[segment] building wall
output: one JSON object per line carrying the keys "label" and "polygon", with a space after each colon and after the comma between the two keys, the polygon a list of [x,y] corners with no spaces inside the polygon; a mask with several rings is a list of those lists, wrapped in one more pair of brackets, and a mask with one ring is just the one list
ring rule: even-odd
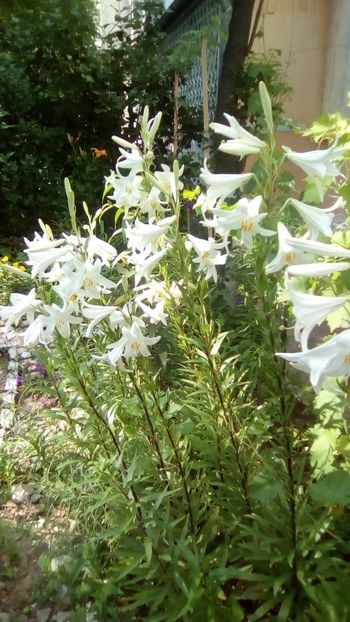
{"label": "building wall", "polygon": [[328,51],[323,98],[323,111],[339,111],[349,116],[350,112],[347,106],[348,94],[350,90],[350,4],[349,0],[333,0],[331,7],[328,46]]}
{"label": "building wall", "polygon": [[99,0],[97,4],[98,4],[99,14],[99,21],[100,25],[103,29],[105,36],[114,30],[114,19],[116,13],[128,10],[132,7],[134,0]]}
{"label": "building wall", "polygon": [[325,68],[327,59],[330,5],[332,0],[267,0],[263,14],[262,25],[264,34],[263,39],[256,39],[253,50],[257,52],[266,52],[270,49],[277,49],[281,51],[281,58],[286,82],[293,88],[291,99],[285,103],[285,113],[299,123],[309,124],[312,120],[321,114],[323,97]]}

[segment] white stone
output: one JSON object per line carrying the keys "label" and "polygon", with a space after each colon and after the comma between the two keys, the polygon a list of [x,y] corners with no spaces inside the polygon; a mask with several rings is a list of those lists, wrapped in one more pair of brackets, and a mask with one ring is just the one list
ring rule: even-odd
{"label": "white stone", "polygon": [[19,485],[12,488],[12,493],[11,500],[18,504],[28,504],[35,489],[34,489],[33,485],[28,484],[30,485]]}
{"label": "white stone", "polygon": [[47,622],[51,613],[51,609],[49,608],[43,608],[45,609],[37,610],[36,614],[37,616],[37,622]]}
{"label": "white stone", "polygon": [[58,612],[52,617],[53,622],[72,622],[72,614],[70,611],[66,612],[60,611],[62,612]]}

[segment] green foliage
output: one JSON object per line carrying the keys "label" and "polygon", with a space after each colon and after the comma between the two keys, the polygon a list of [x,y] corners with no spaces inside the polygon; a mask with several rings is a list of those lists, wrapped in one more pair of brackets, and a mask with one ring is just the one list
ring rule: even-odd
{"label": "green foliage", "polygon": [[[61,217],[64,203],[62,181],[64,174],[84,176],[83,196],[97,206],[101,193],[96,191],[108,166],[90,154],[90,147],[110,148],[111,120],[119,117],[122,110],[120,79],[117,66],[112,74],[108,55],[96,48],[95,40],[97,35],[94,20],[94,3],[90,0],[80,0],[72,4],[59,0],[3,3],[0,10],[1,55],[0,96],[2,111],[2,126],[0,136],[1,174],[0,207],[8,232],[27,232],[40,217],[49,217],[51,222]],[[73,154],[69,135],[81,149]]]}
{"label": "green foliage", "polygon": [[[132,13],[117,13],[113,31],[101,41],[95,18],[95,1],[79,0],[73,3],[62,0],[12,0],[1,5],[0,12],[0,211],[3,216],[3,234],[27,234],[35,226],[39,217],[58,227],[65,218],[63,178],[69,176],[76,191],[79,214],[83,199],[95,210],[102,204],[101,185],[104,177],[114,165],[114,149],[110,137],[128,126],[129,136],[136,138],[136,121],[140,103],[163,109],[167,119],[166,127],[173,127],[173,62],[165,51],[159,54],[163,36],[160,31],[158,19],[163,6],[159,1],[138,2]],[[161,137],[158,142],[158,150],[165,150]]]}
{"label": "green foliage", "polygon": [[234,115],[242,125],[261,129],[265,128],[265,122],[262,110],[259,92],[259,82],[263,81],[267,86],[271,101],[274,120],[277,125],[284,122],[283,115],[283,103],[290,94],[292,89],[286,84],[283,76],[280,58],[280,54],[278,50],[270,51],[269,54],[258,54],[251,52],[246,58],[245,62],[237,76],[234,89],[232,95],[232,104],[231,109]]}

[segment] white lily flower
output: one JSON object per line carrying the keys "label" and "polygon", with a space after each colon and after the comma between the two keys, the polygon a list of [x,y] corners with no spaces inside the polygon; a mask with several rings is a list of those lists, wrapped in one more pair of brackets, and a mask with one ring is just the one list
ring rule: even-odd
{"label": "white lily flower", "polygon": [[140,354],[147,357],[151,355],[148,346],[152,346],[160,340],[160,336],[151,338],[151,337],[144,336],[138,323],[133,322],[131,326],[122,328],[122,336],[118,341],[107,346],[107,349],[111,351],[103,357],[114,367],[123,357],[125,358],[134,357]]}
{"label": "white lily flower", "polygon": [[99,238],[94,234],[92,234],[88,237],[84,237],[80,236],[63,234],[66,240],[67,244],[73,251],[75,257],[83,261],[87,258],[92,260],[95,256],[100,257],[104,265],[109,265],[117,256],[117,250],[109,243]]}
{"label": "white lily flower", "polygon": [[[182,292],[177,282],[173,281],[171,284],[167,297],[170,298],[171,302],[173,302],[178,303],[182,297]],[[182,279],[179,283],[183,283]]]}
{"label": "white lily flower", "polygon": [[70,326],[80,324],[83,318],[74,316],[70,312],[69,307],[64,307],[62,308],[55,304],[50,305],[52,306],[45,305],[44,310],[48,315],[46,326],[46,330],[49,334],[53,334],[55,330],[64,338],[69,338],[70,334]]}
{"label": "white lily flower", "polygon": [[267,216],[267,213],[258,214],[262,200],[262,196],[258,196],[251,200],[244,198],[240,199],[234,209],[226,210],[219,208],[214,208],[211,210],[215,217],[213,221],[204,220],[203,225],[210,227],[215,228],[216,232],[222,236],[227,245],[228,236],[231,230],[240,230],[242,242],[249,248],[253,246],[253,235],[258,234],[265,236],[271,236],[277,233],[274,231],[265,229],[260,226],[259,222]]}
{"label": "white lily flower", "polygon": [[23,336],[23,340],[24,346],[30,348],[38,344],[47,345],[53,341],[53,337],[52,332],[47,330],[48,322],[49,319],[47,315],[39,314],[34,321],[30,323]]}
{"label": "white lily flower", "polygon": [[299,250],[295,250],[289,243],[291,236],[288,230],[283,223],[279,222],[277,226],[278,239],[279,243],[278,251],[276,257],[269,263],[265,266],[265,273],[270,274],[280,270],[287,265],[300,264],[308,263],[310,260],[305,253]]}
{"label": "white lily flower", "polygon": [[143,171],[144,159],[143,155],[137,147],[134,145],[131,151],[127,151],[121,148],[119,150],[122,155],[118,160],[116,166],[117,173],[119,173],[119,169],[125,169],[129,170],[134,174],[138,173]]}
{"label": "white lily flower", "polygon": [[143,139],[145,146],[148,148],[152,147],[157,131],[158,131],[162,116],[162,112],[158,112],[154,118],[149,119],[149,109],[146,105],[141,120],[141,135]]}
{"label": "white lily flower", "polygon": [[111,137],[114,142],[115,142],[120,146],[121,146],[127,149],[131,149],[131,150],[135,149],[135,145],[129,141],[121,137],[114,135]]}
{"label": "white lily flower", "polygon": [[23,336],[24,345],[27,347],[32,347],[39,343],[47,345],[53,341],[55,332],[56,331],[65,338],[69,338],[70,334],[70,326],[73,324],[80,324],[83,319],[72,315],[67,308],[62,308],[55,304],[50,306],[46,305],[43,308],[44,313],[39,315],[27,328]]}
{"label": "white lily flower", "polygon": [[313,387],[316,392],[320,391],[327,377],[348,377],[350,374],[350,328],[337,335],[333,338],[322,344],[312,349],[297,353],[276,353],[276,355],[292,363],[294,367],[310,374],[310,380]]}
{"label": "white lily flower", "polygon": [[87,255],[89,259],[93,259],[95,257],[99,257],[104,265],[109,265],[116,257],[118,253],[116,249],[112,245],[93,234],[87,238],[86,243],[87,251]]}
{"label": "white lily flower", "polygon": [[318,208],[304,203],[292,198],[288,200],[298,212],[309,228],[310,232],[310,239],[315,241],[320,233],[328,237],[331,237],[333,232],[331,226],[334,216],[334,211],[343,205],[343,201],[341,198],[337,200],[335,204],[328,208]]}
{"label": "white lily flower", "polygon": [[146,251],[150,253],[156,253],[159,246],[164,245],[167,241],[165,235],[171,225],[175,222],[176,218],[177,217],[173,216],[162,219],[156,223],[144,223],[137,219],[132,227],[127,222],[126,225],[125,234],[128,240],[128,247],[134,251],[137,250],[141,252]]}
{"label": "white lily flower", "polygon": [[41,300],[37,299],[35,288],[33,288],[28,294],[12,293],[10,296],[10,306],[0,305],[0,319],[7,320],[5,327],[6,332],[11,325],[17,326],[20,320],[25,316],[28,323],[34,322],[33,321],[35,313],[42,304]]}
{"label": "white lily flower", "polygon": [[113,194],[108,197],[115,202],[116,206],[124,208],[126,213],[127,213],[130,208],[137,207],[139,204],[142,196],[141,189],[143,178],[131,171],[130,174],[124,177],[122,176],[118,177],[113,174],[110,177],[106,178],[106,183],[111,184],[114,190]]}
{"label": "white lily flower", "polygon": [[143,214],[147,214],[149,219],[158,217],[164,215],[165,210],[164,206],[165,202],[160,199],[161,192],[159,188],[153,186],[149,194],[144,197],[141,201],[141,211]]}
{"label": "white lily flower", "polygon": [[146,301],[152,304],[159,302],[168,298],[168,292],[165,285],[164,281],[151,280],[151,281],[145,284],[135,287],[135,292],[137,293],[135,297],[135,302],[138,304],[139,301]]}
{"label": "white lily flower", "polygon": [[325,257],[329,257],[350,258],[350,250],[338,245],[334,244],[328,244],[305,238],[298,238],[290,237],[287,241],[288,245],[295,249],[299,251],[312,253],[321,256]]}
{"label": "white lily flower", "polygon": [[[172,196],[176,200],[177,195],[178,191],[183,189],[183,183],[177,180],[175,175],[168,165],[161,164],[163,171],[154,171],[154,177],[156,186],[160,189],[163,194],[169,197]],[[179,172],[180,177],[183,173],[184,167],[182,166]]]}
{"label": "white lily flower", "polygon": [[337,160],[349,149],[342,147],[337,147],[338,140],[337,140],[327,149],[314,150],[302,153],[295,152],[284,145],[283,148],[286,153],[286,157],[292,162],[303,170],[315,183],[321,200],[324,198],[324,190],[320,181],[326,177],[336,177],[340,175],[340,171],[334,163]]}
{"label": "white lily flower", "polygon": [[142,311],[145,317],[149,319],[151,324],[160,323],[167,325],[166,318],[169,316],[165,313],[164,308],[165,304],[165,300],[162,300],[157,303],[153,309],[139,300],[135,300],[137,305]]}
{"label": "white lily flower", "polygon": [[319,277],[332,275],[332,274],[350,269],[350,262],[324,262],[322,263],[314,263],[297,265],[288,267],[288,273],[294,276],[309,277]]}
{"label": "white lily flower", "polygon": [[223,265],[226,263],[227,255],[223,255],[218,251],[223,248],[224,244],[222,243],[216,243],[212,237],[207,240],[198,238],[188,234],[188,240],[186,243],[186,247],[189,251],[193,247],[198,256],[192,261],[198,265],[197,273],[201,271],[205,272],[205,279],[213,278],[215,283],[217,281],[217,276],[216,265]]}
{"label": "white lily flower", "polygon": [[73,258],[72,252],[67,245],[56,247],[38,250],[27,250],[28,261],[25,261],[27,265],[32,267],[31,271],[32,277],[46,278],[47,276],[46,270],[50,266],[58,262],[58,261],[63,262],[69,261]]}
{"label": "white lily flower", "polygon": [[244,129],[234,117],[224,112],[224,115],[228,122],[229,126],[214,122],[208,126],[216,133],[224,136],[231,140],[220,143],[219,150],[232,155],[242,156],[259,153],[262,148],[267,144],[246,130]]}
{"label": "white lily flower", "polygon": [[87,327],[86,332],[86,337],[90,337],[94,329],[99,323],[108,318],[110,326],[113,328],[118,325],[122,325],[125,321],[125,316],[118,308],[114,306],[104,305],[90,304],[85,302],[81,309],[82,315],[86,318],[92,320]]}
{"label": "white lily flower", "polygon": [[118,285],[111,280],[103,276],[101,272],[103,265],[101,259],[97,258],[94,262],[88,259],[84,263],[80,262],[75,262],[75,270],[71,272],[68,278],[53,288],[60,296],[64,302],[72,302],[75,300],[94,299],[98,298],[101,292],[105,293],[109,293],[111,289],[115,289]]}
{"label": "white lily flower", "polygon": [[33,240],[29,240],[24,236],[24,240],[26,243],[26,247],[24,250],[25,252],[29,251],[33,252],[40,251],[46,251],[55,248],[64,244],[64,240],[62,239],[53,240],[48,237],[46,233],[42,234],[42,235],[35,231]]}
{"label": "white lily flower", "polygon": [[249,181],[253,177],[253,173],[233,174],[217,174],[211,173],[205,166],[201,171],[200,179],[208,186],[207,197],[209,204],[219,199],[221,201],[233,193],[239,188]]}
{"label": "white lily flower", "polygon": [[149,252],[146,250],[139,253],[134,252],[129,258],[129,262],[135,265],[135,285],[138,285],[142,278],[148,280],[151,278],[151,274],[160,261],[164,256],[167,252],[168,249],[164,249],[156,253],[149,255]]}
{"label": "white lily flower", "polygon": [[305,171],[309,177],[314,177],[323,178],[327,176],[338,176],[340,173],[339,169],[335,166],[334,162],[348,150],[346,147],[337,147],[338,139],[329,148],[300,153],[294,151],[288,147],[283,146],[287,158]]}
{"label": "white lily flower", "polygon": [[332,312],[346,304],[350,300],[350,296],[345,296],[333,297],[318,295],[314,295],[298,291],[293,286],[287,276],[286,278],[286,286],[294,308],[293,309],[296,320],[294,332],[296,341],[301,341],[302,350],[307,350],[308,337],[315,326],[323,322]]}

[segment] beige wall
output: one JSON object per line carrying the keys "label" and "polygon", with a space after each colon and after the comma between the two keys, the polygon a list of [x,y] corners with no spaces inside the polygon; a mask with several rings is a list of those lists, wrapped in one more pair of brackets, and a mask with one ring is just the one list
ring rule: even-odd
{"label": "beige wall", "polygon": [[[276,49],[281,50],[281,59],[286,81],[293,89],[292,97],[285,105],[285,113],[298,123],[309,124],[312,120],[321,114],[324,84],[324,78],[327,54],[329,19],[331,0],[266,0],[265,8],[263,12],[262,21],[264,35],[262,39],[257,39],[253,50],[257,52],[266,52],[270,49]],[[350,0],[344,1],[350,3]]]}

